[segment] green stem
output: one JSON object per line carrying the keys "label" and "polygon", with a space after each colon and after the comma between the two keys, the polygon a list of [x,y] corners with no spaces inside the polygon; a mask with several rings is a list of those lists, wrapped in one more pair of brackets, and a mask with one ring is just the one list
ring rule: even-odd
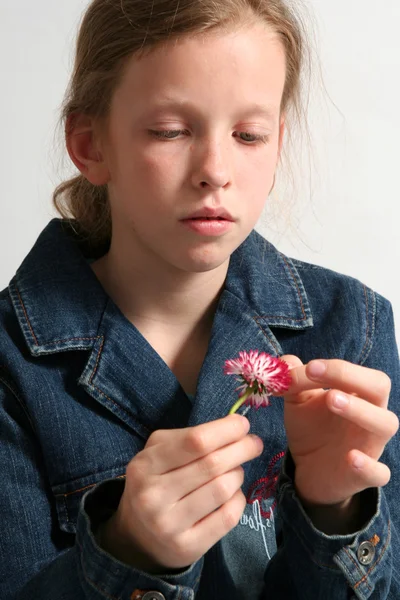
{"label": "green stem", "polygon": [[248,387],[242,396],[240,396],[236,403],[233,405],[228,414],[234,414],[253,392],[252,388]]}

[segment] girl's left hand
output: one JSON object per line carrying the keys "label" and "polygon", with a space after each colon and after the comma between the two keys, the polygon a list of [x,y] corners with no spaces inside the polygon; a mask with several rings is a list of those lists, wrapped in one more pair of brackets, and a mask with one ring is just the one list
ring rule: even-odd
{"label": "girl's left hand", "polygon": [[[318,361],[312,361],[305,366],[297,356],[287,355],[281,358],[291,366],[292,387],[284,394],[284,417],[288,443],[295,465],[295,487],[302,501],[311,505],[338,505],[350,500],[353,496],[367,488],[384,486],[390,480],[390,469],[385,465],[378,462],[388,441],[396,434],[400,423],[398,417],[387,408],[392,381],[385,373],[338,359],[319,360],[326,368],[325,373],[317,377],[312,376],[312,365]],[[340,394],[346,402],[340,407],[336,402]]]}

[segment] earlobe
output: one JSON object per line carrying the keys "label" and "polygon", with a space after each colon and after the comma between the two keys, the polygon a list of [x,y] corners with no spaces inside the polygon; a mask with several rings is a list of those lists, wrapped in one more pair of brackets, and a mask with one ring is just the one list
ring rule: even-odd
{"label": "earlobe", "polygon": [[73,114],[68,117],[65,130],[67,151],[72,161],[85,178],[94,185],[98,186],[107,184],[110,179],[109,171],[106,163],[96,143],[95,131],[93,125],[93,119],[84,115],[79,115]]}

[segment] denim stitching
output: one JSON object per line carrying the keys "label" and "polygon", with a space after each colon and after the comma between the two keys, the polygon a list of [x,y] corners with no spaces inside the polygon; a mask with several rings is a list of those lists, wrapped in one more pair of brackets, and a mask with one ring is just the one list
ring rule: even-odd
{"label": "denim stitching", "polygon": [[[364,357],[361,355],[359,360],[359,364],[363,365],[367,359],[372,346],[372,341],[374,337],[375,333],[376,313],[377,304],[376,301],[376,297],[375,293],[372,289],[371,291],[374,300],[372,308],[371,329],[369,333],[371,344],[369,350]],[[364,349],[367,344],[368,340],[367,339],[363,349],[364,352]],[[368,324],[368,319],[367,322]]]}
{"label": "denim stitching", "polygon": [[101,353],[104,345],[104,336],[98,336],[98,339],[102,339],[102,341],[99,349],[95,366],[89,382],[91,385],[93,380],[93,379],[98,367]]}
{"label": "denim stitching", "polygon": [[46,342],[42,345],[53,345],[58,343],[62,343],[72,341],[81,341],[92,340],[96,340],[102,337],[103,336],[95,336],[93,337],[77,337],[69,338],[58,340]]}
{"label": "denim stitching", "polygon": [[[95,366],[92,374],[89,380],[89,384],[94,388],[103,396],[107,399],[126,415],[129,417],[133,416],[116,402],[106,394],[97,386],[93,383],[93,379],[96,373],[100,361],[100,357],[104,344],[104,336],[98,336],[97,340],[98,339],[103,339],[99,349]],[[142,424],[141,425],[145,428],[148,433],[150,433],[150,430]]]}
{"label": "denim stitching", "polygon": [[[112,403],[121,411],[130,418],[134,416],[126,410],[116,402],[104,393],[100,388],[93,384],[92,383],[92,387],[95,388],[98,392]],[[141,421],[140,425],[145,429],[148,434],[151,432],[149,428],[145,426]],[[137,422],[140,422],[137,420],[136,418]]]}
{"label": "denim stitching", "polygon": [[[354,558],[349,552],[347,548],[344,548],[344,551],[348,557],[355,567],[358,572],[362,574],[362,572],[358,563],[356,562]],[[363,575],[362,579],[357,582],[354,586],[355,589],[365,578]],[[369,583],[367,581],[366,584],[370,591],[372,589]]]}
{"label": "denim stitching", "polygon": [[390,542],[391,538],[391,523],[389,519],[388,524],[388,533],[386,542],[382,549],[382,550],[378,558],[375,563],[371,566],[367,572],[363,577],[355,586],[355,588],[359,586],[367,577],[370,573],[378,564],[381,560]]}
{"label": "denim stitching", "polygon": [[305,320],[307,318],[306,315],[300,319],[295,319],[287,315],[278,315],[274,314],[276,315],[261,315],[260,319],[261,318],[276,318],[289,319],[295,322],[301,322]]}
{"label": "denim stitching", "polygon": [[[90,484],[82,488],[65,493],[55,494],[55,497],[62,497],[66,498],[66,497],[83,491],[90,488],[91,488],[98,484],[96,483],[94,484]],[[122,475],[115,477],[115,479],[125,478],[127,476],[125,475]]]}
{"label": "denim stitching", "polygon": [[93,386],[96,390],[111,402],[121,410],[122,410],[129,416],[130,416],[128,412],[126,411],[121,407],[113,400],[102,391],[99,387],[94,384],[93,383],[93,379],[97,371],[100,360],[100,356],[104,345],[104,336],[98,336],[97,339],[102,339],[102,340],[97,356],[97,358],[95,366],[91,376],[89,380],[89,384]]}
{"label": "denim stitching", "polygon": [[302,311],[304,316],[302,320],[306,319],[306,315],[303,304],[300,290],[298,284],[296,280],[289,264],[285,257],[281,252],[280,254],[287,266],[291,274],[296,286],[298,293],[300,303]]}
{"label": "denim stitching", "polygon": [[364,345],[361,352],[359,362],[361,362],[365,348],[366,348],[368,342],[369,326],[369,318],[368,311],[369,307],[368,296],[366,289],[366,285],[363,286],[366,304],[366,337]]}
{"label": "denim stitching", "polygon": [[106,597],[110,600],[118,600],[118,598],[114,596],[109,595],[105,590],[99,587],[98,586],[93,580],[88,577],[83,561],[83,548],[78,539],[76,542],[80,550],[81,555],[81,559],[80,561],[85,578],[95,589]]}
{"label": "denim stitching", "polygon": [[[41,345],[54,345],[58,343],[62,343],[70,341],[82,341],[97,340],[102,336],[96,336],[92,337],[76,337],[46,342]],[[18,296],[20,302],[27,322],[30,330],[35,342],[36,347],[40,345],[35,334],[32,326],[29,319],[25,306],[18,288],[16,285],[16,289]]]}
{"label": "denim stitching", "polygon": [[263,334],[266,338],[271,344],[274,348],[277,354],[279,354],[279,349],[275,344],[273,340],[271,339],[270,338],[264,330],[260,323],[259,323],[258,319],[260,319],[260,317],[256,316],[258,317],[253,317],[254,320],[257,325]]}
{"label": "denim stitching", "polygon": [[20,303],[21,303],[24,314],[30,330],[35,342],[36,346],[40,346],[39,345],[38,341],[35,335],[28,316],[27,312],[25,307],[20,293],[18,288],[16,286],[16,290],[19,298]]}
{"label": "denim stitching", "polygon": [[[89,384],[93,386],[97,391],[111,402],[116,406],[122,410],[124,410],[113,400],[102,391],[99,387],[94,384],[93,383],[93,379],[97,371],[100,359],[100,357],[104,344],[104,336],[98,336],[97,339],[102,339],[102,341],[98,352],[95,366],[91,376],[89,380]],[[128,414],[130,413],[125,413]]]}

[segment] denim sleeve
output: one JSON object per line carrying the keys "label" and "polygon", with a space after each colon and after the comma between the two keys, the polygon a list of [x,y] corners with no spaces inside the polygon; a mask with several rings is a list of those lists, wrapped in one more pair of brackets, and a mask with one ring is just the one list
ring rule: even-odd
{"label": "denim sleeve", "polygon": [[83,497],[77,523],[77,536],[63,533],[59,530],[50,488],[46,476],[45,464],[23,401],[5,378],[0,369],[0,471],[2,475],[0,490],[0,600],[104,600],[125,600],[135,596],[140,598],[146,591],[156,591],[162,594],[166,600],[192,600],[195,596],[202,569],[203,560],[198,561],[183,573],[159,577],[148,575],[121,563],[105,552],[97,545],[94,533],[96,523],[116,508],[123,489],[119,481],[107,481],[100,484]]}
{"label": "denim sleeve", "polygon": [[[303,509],[293,486],[294,465],[289,453],[283,467],[278,486],[279,511],[282,521],[282,539],[277,552],[268,565],[265,575],[265,599],[271,597],[301,600],[347,600],[351,599],[370,600],[396,600],[400,598],[400,540],[399,536],[400,460],[399,434],[388,443],[381,459],[391,470],[391,481],[382,489],[370,489],[363,492],[362,497],[369,507],[369,520],[361,531],[345,536],[336,535],[328,536],[316,529]],[[372,324],[374,331],[372,344],[368,353],[359,363],[371,368],[386,372],[392,380],[389,409],[400,416],[400,370],[398,350],[396,343],[392,306],[388,300],[372,292],[375,303]]]}

